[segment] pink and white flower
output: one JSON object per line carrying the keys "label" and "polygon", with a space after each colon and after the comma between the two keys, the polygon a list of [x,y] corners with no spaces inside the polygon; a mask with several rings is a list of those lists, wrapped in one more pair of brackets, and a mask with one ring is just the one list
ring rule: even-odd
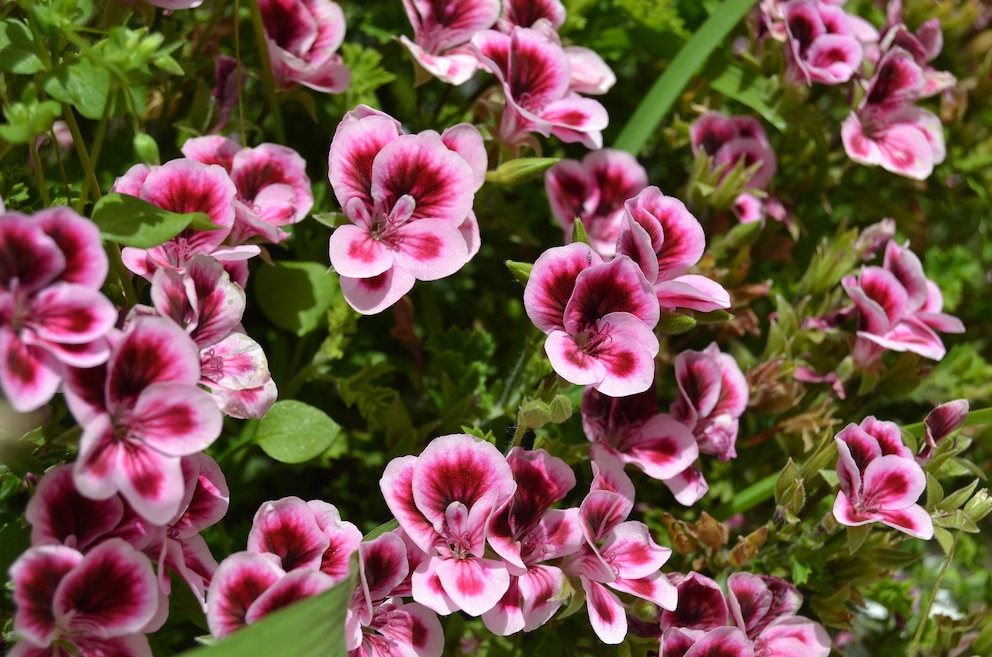
{"label": "pink and white flower", "polygon": [[928,413],[924,421],[925,434],[923,444],[917,456],[917,461],[924,464],[930,460],[939,443],[966,424],[970,405],[967,399],[958,399],[938,406]]}
{"label": "pink and white flower", "polygon": [[[687,488],[677,484],[673,486],[668,482],[679,482],[686,471],[692,468],[699,455],[699,447],[691,429],[671,415],[659,413],[654,386],[642,393],[620,398],[611,398],[588,387],[584,393],[581,407],[583,428],[588,439],[595,445],[599,445],[625,463],[633,465],[652,478],[660,480],[671,488],[679,502],[687,506],[696,502],[707,490],[704,479],[701,486]],[[602,452],[592,450],[593,457]]]}
{"label": "pink and white flower", "polygon": [[277,244],[290,236],[282,227],[300,222],[309,214],[314,202],[310,180],[306,173],[306,163],[296,151],[278,144],[264,143],[252,148],[244,148],[229,138],[218,136],[206,136],[186,140],[181,150],[187,158],[207,164],[218,164],[227,171],[236,188],[235,209],[235,221],[226,242],[237,246],[254,237],[259,237]]}
{"label": "pink and white flower", "polygon": [[165,210],[181,214],[199,212],[207,214],[216,229],[204,231],[188,228],[164,244],[148,249],[126,247],[122,248],[122,259],[129,270],[150,280],[157,269],[166,268],[182,272],[196,254],[209,255],[222,262],[231,270],[235,279],[243,286],[248,274],[244,261],[260,252],[258,246],[246,245],[233,247],[224,245],[234,225],[236,188],[225,170],[216,164],[207,165],[188,158],[180,158],[155,167],[138,164],[116,180],[110,191],[138,197]]}
{"label": "pink and white flower", "polygon": [[266,357],[259,344],[239,329],[245,306],[245,294],[243,289],[231,280],[228,274],[216,259],[196,254],[182,273],[168,269],[160,269],[153,275],[151,294],[154,310],[138,307],[137,313],[153,312],[172,319],[187,332],[199,348],[201,377],[200,386],[207,391],[225,414],[237,418],[262,418],[276,400],[277,390],[270,374]]}
{"label": "pink and white flower", "polygon": [[786,54],[787,65],[786,76],[793,84],[804,84],[810,86],[814,83],[834,85],[849,81],[860,66],[863,58],[863,47],[842,7],[817,0],[794,0],[782,5],[787,33]]}
{"label": "pink and white flower", "polygon": [[196,386],[200,376],[199,354],[195,344],[172,320],[154,317],[140,317],[131,322],[115,345],[109,361],[105,366],[88,369],[71,369],[67,374],[65,394],[71,411],[83,428],[73,474],[80,493],[94,499],[108,499],[119,492],[142,517],[155,524],[165,525],[180,511],[185,489],[180,457],[202,451],[219,436],[222,426],[222,416],[210,396]]}
{"label": "pink and white flower", "polygon": [[345,31],[345,18],[340,6],[332,0],[258,0],[273,74],[279,88],[289,88],[299,83],[317,91],[328,93],[341,93],[347,89],[350,82],[350,72],[336,52],[343,42]]}
{"label": "pink and white flower", "polygon": [[494,608],[482,615],[487,628],[500,635],[531,631],[547,622],[565,601],[566,577],[558,566],[547,563],[578,551],[585,541],[578,520],[578,509],[551,509],[575,486],[575,475],[566,463],[542,450],[527,451],[520,447],[514,447],[506,458],[517,484],[512,500],[493,516],[489,526],[488,541],[493,550],[513,566],[524,569],[522,573],[511,572],[510,587]]}
{"label": "pink and white flower", "polygon": [[494,607],[510,587],[510,573],[505,562],[484,556],[488,525],[493,515],[513,497],[516,486],[509,464],[493,445],[466,434],[453,434],[434,439],[419,456],[404,456],[388,463],[379,485],[391,511],[410,540],[424,555],[412,574],[411,581],[413,599],[440,614],[449,614],[459,609],[472,616],[480,616]]}
{"label": "pink and white flower", "polygon": [[295,602],[318,594],[329,589],[335,584],[330,575],[312,568],[301,568],[288,573],[280,567],[278,557],[273,554],[243,551],[234,553],[223,560],[218,567],[208,590],[206,618],[212,636],[220,639],[235,631]]}
{"label": "pink and white flower", "polygon": [[878,522],[926,541],[934,536],[931,516],[916,502],[926,487],[926,478],[922,469],[902,440],[899,427],[895,423],[876,420],[875,416],[869,416],[858,425],[851,423],[835,436],[838,453],[837,473],[840,481],[840,488],[833,509],[834,516],[842,525],[857,526]]}
{"label": "pink and white flower", "polygon": [[870,82],[865,96],[856,110],[849,115],[842,125],[842,139],[848,156],[856,162],[871,166],[879,166],[893,173],[919,180],[927,179],[935,166],[944,160],[946,151],[941,121],[936,115],[913,104],[922,97],[927,82],[923,70],[914,60],[911,54],[901,48],[895,47],[888,51],[879,63]]}
{"label": "pink and white flower", "polygon": [[941,360],[947,351],[936,331],[955,333],[964,332],[964,326],[958,319],[942,312],[943,298],[937,286],[925,276],[920,260],[907,248],[898,246],[894,240],[887,244],[882,267],[872,266],[863,267],[858,277],[847,275],[842,280],[842,285],[854,303],[858,318],[858,327],[854,350],[855,361],[864,367],[873,363],[884,350],[915,353],[933,360]]}
{"label": "pink and white flower", "polygon": [[735,444],[738,432],[739,419],[745,410],[749,400],[749,386],[744,375],[733,356],[721,352],[716,343],[711,343],[704,351],[685,350],[676,357],[675,372],[679,394],[670,411],[675,418],[689,427],[695,436],[701,453],[716,455],[722,462],[736,457]]}
{"label": "pink and white flower", "polygon": [[331,144],[329,158],[329,178],[340,205],[352,223],[338,227],[330,238],[329,253],[331,264],[340,275],[343,294],[350,305],[362,314],[375,314],[392,305],[410,290],[416,280],[435,280],[455,273],[474,256],[479,246],[478,226],[472,208],[475,193],[484,183],[487,160],[480,132],[469,124],[458,124],[439,135],[431,130],[415,135],[403,134],[399,123],[389,116],[361,105],[341,120]]}
{"label": "pink and white flower", "polygon": [[685,273],[698,262],[705,251],[705,235],[701,225],[680,200],[664,195],[655,185],[646,188],[625,203],[625,215],[622,221],[616,249],[617,254],[628,256],[639,266],[646,280],[652,286],[661,309],[669,311],[682,308],[705,312],[727,308],[731,306],[729,293],[718,283],[702,275]]}
{"label": "pink and white flower", "polygon": [[405,543],[398,534],[390,532],[359,545],[360,582],[348,611],[346,623],[346,645],[350,657],[387,657],[394,654],[410,655],[414,657],[440,657],[443,651],[444,638],[443,630],[435,612],[416,602],[404,604],[396,592],[403,582],[408,579],[410,567]]}
{"label": "pink and white flower", "polygon": [[330,576],[332,585],[347,578],[350,557],[358,548],[363,535],[353,523],[342,520],[335,506],[320,500],[304,501],[297,497],[292,496],[265,503],[257,510],[247,542],[247,551],[275,556],[282,569],[287,572],[302,569],[318,570]]}
{"label": "pink and white flower", "polygon": [[9,653],[17,657],[64,654],[60,645],[70,644],[83,654],[132,655],[136,657],[150,657],[152,653],[142,632],[156,617],[159,607],[158,586],[149,560],[121,539],[112,539],[95,547],[85,555],[75,549],[60,545],[33,547],[21,555],[11,567],[10,574],[14,587],[14,601],[17,606],[13,625],[23,640]]}
{"label": "pink and white flower", "polygon": [[546,137],[553,134],[565,143],[580,142],[590,148],[600,148],[602,144],[602,130],[607,127],[609,118],[605,109],[599,102],[579,95],[572,87],[572,69],[569,58],[557,40],[538,29],[515,27],[509,35],[493,30],[480,31],[472,39],[472,44],[485,64],[501,84],[505,101],[497,139],[510,146],[518,146],[534,132]]}
{"label": "pink and white flower", "polygon": [[607,264],[586,244],[574,243],[568,246],[549,249],[535,263],[524,292],[525,310],[536,326],[547,334],[545,350],[556,372],[570,383],[589,385],[609,396],[622,396],[644,392],[654,381],[654,359],[660,347],[653,330],[660,316],[656,296],[638,266],[629,257],[621,255]]}
{"label": "pink and white flower", "polygon": [[107,275],[108,263],[97,228],[67,207],[45,209],[31,217],[12,212],[0,214],[0,389],[15,411],[26,412],[39,408],[50,400],[59,387],[66,367],[94,367],[106,361],[111,353],[107,337],[118,318],[113,304],[98,291]]}
{"label": "pink and white flower", "polygon": [[503,0],[503,14],[499,23],[499,30],[508,33],[516,26],[531,28],[540,20],[545,20],[552,31],[556,31],[564,24],[566,17],[566,7],[558,0]]}
{"label": "pink and white flower", "polygon": [[545,187],[550,202],[552,213],[564,230],[566,242],[572,242],[572,233],[576,217],[581,220],[594,250],[605,258],[614,257],[626,200],[633,197],[648,185],[647,171],[626,151],[605,148],[588,153],[582,160],[562,159],[545,173]]}
{"label": "pink and white flower", "polygon": [[500,13],[500,0],[458,0],[446,3],[439,3],[428,0],[403,0],[403,5],[414,31],[414,41],[402,35],[398,40],[408,51],[420,67],[443,82],[457,86],[466,83],[480,67],[479,59],[468,43],[477,32],[488,29],[494,25]]}
{"label": "pink and white flower", "polygon": [[617,644],[623,641],[628,629],[626,607],[611,589],[650,601],[664,609],[675,609],[677,591],[660,569],[671,555],[671,549],[656,545],[644,523],[625,520],[633,506],[633,485],[623,472],[621,462],[604,455],[594,461],[595,476],[590,492],[580,505],[579,518],[586,542],[579,552],[565,558],[562,568],[569,577],[577,579],[585,593],[588,615],[595,633],[604,643]]}

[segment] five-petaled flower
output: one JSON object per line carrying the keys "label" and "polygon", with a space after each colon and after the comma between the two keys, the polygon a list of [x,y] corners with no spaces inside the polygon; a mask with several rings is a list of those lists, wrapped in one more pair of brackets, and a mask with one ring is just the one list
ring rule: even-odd
{"label": "five-petaled flower", "polygon": [[918,538],[930,539],[934,532],[931,516],[916,502],[927,486],[924,472],[902,440],[899,427],[894,422],[880,421],[870,415],[858,425],[851,423],[835,436],[838,453],[837,472],[840,484],[833,510],[834,517],[843,525],[856,526],[879,522]]}

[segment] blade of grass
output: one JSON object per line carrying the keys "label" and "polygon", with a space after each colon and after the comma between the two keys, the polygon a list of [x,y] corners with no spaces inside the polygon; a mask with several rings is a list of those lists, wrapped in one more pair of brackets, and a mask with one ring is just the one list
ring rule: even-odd
{"label": "blade of grass", "polygon": [[678,53],[665,71],[656,81],[626,124],[613,146],[636,156],[643,148],[649,137],[657,128],[692,77],[703,67],[709,56],[734,28],[757,0],[727,0],[716,8],[700,28]]}

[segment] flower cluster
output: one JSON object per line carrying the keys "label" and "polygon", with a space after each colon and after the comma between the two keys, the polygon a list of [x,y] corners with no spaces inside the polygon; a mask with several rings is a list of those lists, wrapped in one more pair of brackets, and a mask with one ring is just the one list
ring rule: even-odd
{"label": "flower cluster", "polygon": [[137,197],[165,210],[182,214],[196,212],[206,213],[214,227],[210,230],[185,229],[176,237],[150,249],[124,247],[122,257],[129,270],[150,280],[157,269],[165,268],[182,272],[196,255],[206,255],[221,262],[240,286],[245,287],[248,276],[247,260],[261,252],[259,246],[247,241],[258,237],[271,242],[283,242],[289,235],[280,227],[301,221],[313,207],[313,198],[303,159],[291,149],[273,144],[263,144],[253,148],[244,148],[230,139],[215,136],[190,139],[183,146],[184,157],[155,166],[137,164],[117,180],[110,191]]}
{"label": "flower cluster", "polygon": [[218,260],[203,255],[195,255],[182,273],[169,269],[158,269],[152,277],[151,298],[154,307],[134,306],[132,316],[157,315],[170,318],[186,331],[199,349],[200,365],[200,386],[210,394],[219,408],[229,417],[261,419],[276,400],[277,390],[270,374],[265,354],[258,343],[239,328],[246,304],[244,290],[231,279]]}
{"label": "flower cluster", "polygon": [[708,489],[707,481],[695,464],[700,453],[711,454],[724,461],[736,457],[735,444],[738,431],[738,420],[745,410],[749,397],[748,385],[735,360],[712,344],[704,351],[684,351],[676,358],[675,372],[680,392],[667,413],[659,413],[654,389],[619,399],[610,398],[590,388],[584,394],[581,411],[583,427],[587,438],[600,449],[591,451],[593,459],[605,450],[665,484],[681,504],[689,506],[701,499]]}
{"label": "flower cluster", "polygon": [[15,411],[26,412],[39,408],[53,397],[69,367],[96,367],[110,357],[109,335],[117,319],[116,308],[99,291],[107,275],[108,263],[96,226],[69,209],[64,207],[44,210],[31,217],[12,212],[0,214],[0,389]]}
{"label": "flower cluster", "polygon": [[221,638],[291,603],[327,590],[348,577],[350,556],[357,550],[362,537],[358,529],[351,523],[343,521],[334,505],[318,500],[305,501],[295,496],[264,503],[256,513],[248,537],[246,550],[229,555],[218,566],[207,595],[207,619],[212,636]]}
{"label": "flower cluster", "polygon": [[920,260],[908,249],[891,240],[886,245],[882,267],[865,265],[857,277],[850,275],[844,277],[842,283],[845,290],[854,303],[858,320],[858,329],[854,349],[854,360],[863,366],[869,366],[886,350],[915,353],[934,360],[941,360],[947,352],[937,332],[963,333],[964,327],[958,318],[942,313],[943,299],[939,288],[925,276]]}
{"label": "flower cluster", "polygon": [[549,249],[536,260],[524,291],[525,310],[533,323],[549,336],[544,347],[556,372],[569,382],[592,387],[609,396],[626,396],[646,391],[654,379],[654,359],[660,347],[653,331],[663,310],[689,309],[706,312],[731,306],[728,292],[719,284],[703,276],[684,272],[699,261],[706,244],[702,227],[681,202],[651,186],[627,201],[616,242],[615,257],[608,262],[588,245],[580,243]]}
{"label": "flower cluster", "polygon": [[23,655],[59,655],[60,646],[70,645],[84,654],[152,655],[145,634],[156,631],[165,621],[167,609],[166,597],[171,589],[170,571],[187,583],[201,605],[217,564],[199,532],[218,521],[227,511],[229,494],[223,474],[215,462],[203,453],[182,457],[182,501],[174,516],[158,523],[144,517],[119,493],[100,500],[85,496],[75,484],[71,466],[57,466],[41,479],[24,515],[31,524],[31,546],[10,569],[18,611],[13,624],[23,639],[10,654]]}
{"label": "flower cluster", "polygon": [[715,580],[695,572],[686,575],[674,574],[670,577],[677,587],[679,603],[675,610],[662,612],[658,617],[661,634],[661,657],[701,657],[705,655],[787,657],[801,654],[807,657],[825,657],[830,654],[830,637],[820,624],[798,614],[804,600],[796,588],[781,578],[740,572],[732,573],[727,581],[726,597]]}
{"label": "flower cluster", "polygon": [[556,30],[565,22],[565,7],[557,0],[530,1],[504,0],[501,11],[499,0],[462,0],[441,6],[421,0],[403,0],[407,15],[414,29],[414,40],[402,35],[399,39],[422,71],[452,85],[463,85],[480,69],[493,73],[499,83],[504,101],[497,131],[497,139],[512,148],[531,140],[530,134],[553,135],[566,142],[580,142],[591,148],[602,147],[602,131],[608,124],[607,112],[601,104],[578,94],[596,95],[606,93],[616,80],[612,71],[594,51],[578,46],[563,47]]}
{"label": "flower cluster", "polygon": [[386,114],[361,105],[341,119],[329,150],[329,180],[342,210],[351,223],[336,228],[329,241],[330,262],[341,277],[341,287],[346,300],[358,313],[376,314],[394,304],[413,287],[415,280],[435,280],[455,273],[474,256],[480,246],[478,224],[472,208],[475,192],[484,184],[487,158],[479,130],[468,124],[459,124],[439,134],[430,130],[415,135],[405,134],[400,123]]}

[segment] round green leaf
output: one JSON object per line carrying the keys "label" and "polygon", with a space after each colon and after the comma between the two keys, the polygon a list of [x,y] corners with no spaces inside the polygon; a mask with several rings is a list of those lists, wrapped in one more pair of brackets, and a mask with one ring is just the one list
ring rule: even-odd
{"label": "round green leaf", "polygon": [[334,303],[344,303],[340,290],[337,277],[328,273],[327,266],[312,262],[277,262],[275,266],[259,268],[252,280],[260,307],[267,318],[279,327],[303,336],[317,328],[325,321],[327,309]]}
{"label": "round green leaf", "polygon": [[301,463],[316,457],[328,449],[338,437],[341,427],[322,411],[305,403],[293,399],[276,402],[261,421],[256,434],[256,441],[265,453],[276,460],[285,463]]}

